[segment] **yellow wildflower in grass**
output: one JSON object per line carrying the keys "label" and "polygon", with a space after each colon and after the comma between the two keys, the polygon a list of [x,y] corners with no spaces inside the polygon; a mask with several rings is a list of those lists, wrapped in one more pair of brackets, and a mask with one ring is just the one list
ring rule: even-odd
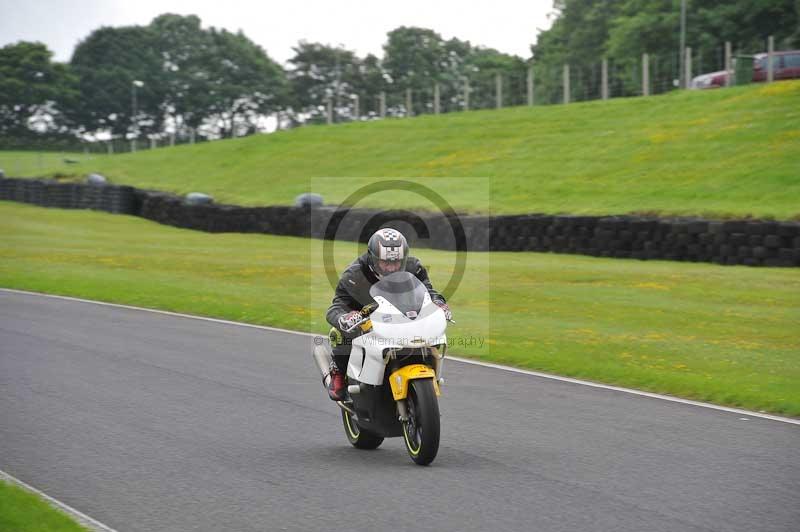
{"label": "yellow wildflower in grass", "polygon": [[666,285],[658,283],[652,282],[642,282],[634,284],[634,287],[637,288],[657,290],[669,290],[670,288]]}

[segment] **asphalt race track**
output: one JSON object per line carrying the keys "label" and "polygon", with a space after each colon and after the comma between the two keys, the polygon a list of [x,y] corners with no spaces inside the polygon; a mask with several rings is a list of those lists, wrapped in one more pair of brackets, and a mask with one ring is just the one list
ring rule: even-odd
{"label": "asphalt race track", "polygon": [[378,451],[355,451],[345,439],[336,406],[326,398],[310,355],[311,337],[113,307],[0,291],[0,469],[121,532],[136,531],[409,530],[642,531],[800,531],[800,426],[578,385],[450,361],[445,367],[441,447],[435,463],[426,469],[412,464],[399,438],[387,440]]}

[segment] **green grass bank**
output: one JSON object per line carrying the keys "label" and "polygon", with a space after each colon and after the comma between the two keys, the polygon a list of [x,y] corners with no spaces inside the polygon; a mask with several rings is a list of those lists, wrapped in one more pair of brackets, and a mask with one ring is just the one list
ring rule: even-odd
{"label": "green grass bank", "polygon": [[43,500],[34,494],[0,479],[0,530],[8,532],[87,532],[87,530],[78,524],[65,514],[55,509]]}
{"label": "green grass bank", "polygon": [[[800,216],[800,80],[719,90],[675,92],[660,96],[548,106],[523,107],[326,126],[315,126],[239,139],[114,155],[67,155],[81,162],[67,165],[58,154],[0,152],[0,166],[8,174],[82,176],[93,171],[103,173],[115,182],[181,193],[199,191],[212,194],[218,201],[246,205],[289,204],[297,194],[314,189],[330,203],[343,202],[347,192],[377,177],[419,178],[423,183],[441,177],[479,177],[491,179],[491,209],[498,213],[543,212],[547,213],[604,214],[646,213],[719,217],[748,216],[788,219]],[[475,211],[475,205],[485,205],[485,182],[463,179],[446,184],[443,193],[458,211]],[[396,198],[372,198],[372,207],[397,207]],[[313,181],[321,177],[348,178],[344,187],[337,180]],[[406,207],[430,207],[416,197]]]}
{"label": "green grass bank", "polygon": [[[453,345],[453,353],[537,370],[791,416],[800,416],[800,335],[800,270],[755,268],[664,262],[652,262],[532,253],[470,253],[464,279],[450,300],[457,322],[448,333],[452,339],[484,338],[484,343]],[[163,226],[139,218],[84,211],[64,211],[0,201],[0,286],[60,294],[325,333],[324,312],[333,294],[322,267],[321,241],[265,235],[209,234]],[[429,268],[435,286],[444,287],[454,268],[454,253],[421,249],[416,253]],[[336,270],[341,270],[359,252],[356,243],[337,243],[334,252]]]}

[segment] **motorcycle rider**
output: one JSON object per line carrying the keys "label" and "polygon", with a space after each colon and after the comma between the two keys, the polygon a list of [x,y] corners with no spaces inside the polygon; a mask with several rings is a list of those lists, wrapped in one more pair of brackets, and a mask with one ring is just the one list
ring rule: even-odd
{"label": "motorcycle rider", "polygon": [[345,375],[352,345],[351,340],[363,332],[358,328],[351,332],[345,332],[363,319],[362,307],[374,302],[369,293],[369,288],[387,274],[404,270],[416,276],[427,288],[433,302],[443,310],[447,319],[451,319],[452,315],[444,297],[433,288],[425,268],[416,257],[409,256],[409,248],[406,238],[397,230],[390,228],[383,228],[375,232],[368,241],[367,252],[358,257],[343,273],[337,285],[332,303],[327,312],[326,319],[332,326],[330,337],[333,353],[333,360],[329,374],[328,394],[332,400],[340,401],[345,398]]}

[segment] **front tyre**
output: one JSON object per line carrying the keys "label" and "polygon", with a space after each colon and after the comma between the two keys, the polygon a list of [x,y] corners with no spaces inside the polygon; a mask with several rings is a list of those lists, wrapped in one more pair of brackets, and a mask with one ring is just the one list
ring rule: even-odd
{"label": "front tyre", "polygon": [[346,435],[350,443],[355,447],[359,449],[374,449],[380,446],[384,438],[362,429],[358,425],[352,414],[342,408],[342,419]]}
{"label": "front tyre", "polygon": [[429,465],[437,455],[440,438],[440,416],[437,398],[434,390],[433,381],[429,379],[417,379],[411,381],[407,400],[408,410],[408,421],[403,424],[403,432],[406,448],[413,461],[419,465]]}

